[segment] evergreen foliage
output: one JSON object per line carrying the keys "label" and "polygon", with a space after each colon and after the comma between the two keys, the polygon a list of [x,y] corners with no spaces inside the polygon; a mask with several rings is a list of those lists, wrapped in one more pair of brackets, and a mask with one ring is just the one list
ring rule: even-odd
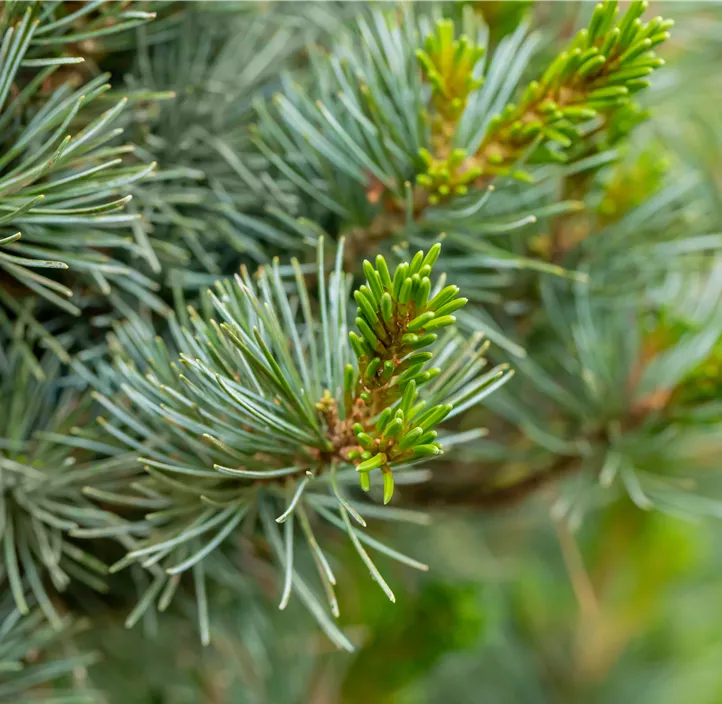
{"label": "evergreen foliage", "polygon": [[[155,164],[124,164],[123,158],[133,147],[113,143],[122,131],[113,126],[128,100],[125,96],[108,103],[109,73],[102,73],[74,89],[59,69],[81,64],[85,58],[54,52],[53,48],[132,28],[153,18],[154,14],[133,10],[118,13],[93,2],[74,12],[57,17],[59,2],[35,8],[22,3],[4,3],[0,27],[2,35],[2,77],[0,84],[0,133],[3,141],[0,162],[0,244],[3,248],[0,260],[4,272],[28,290],[72,315],[79,315],[81,310],[71,299],[79,277],[85,277],[82,285],[91,288],[94,294],[112,298],[113,285],[135,294],[156,287],[150,279],[115,257],[99,252],[129,249],[136,257],[144,256],[140,245],[113,231],[126,228],[135,216],[122,212],[131,198],[126,195],[129,185],[147,175]],[[66,284],[33,271],[38,268],[67,269],[74,275]],[[5,287],[0,292],[3,306],[17,314],[20,304],[19,294]],[[75,17],[86,17],[93,9],[100,14],[81,31],[72,32]],[[96,103],[108,106],[97,117]]]}
{"label": "evergreen foliage", "polygon": [[[72,637],[79,632],[78,623],[73,625],[70,617],[63,617],[55,626],[45,621],[42,612],[36,607],[23,618],[12,600],[4,597],[0,605],[0,697],[6,702],[41,702],[45,704],[60,704],[71,701],[80,704],[96,704],[101,698],[82,681],[87,675],[86,668],[97,661],[97,656],[92,653],[72,652]],[[66,655],[55,659],[47,659],[48,653],[60,643],[70,646]]]}
{"label": "evergreen foliage", "polygon": [[[440,250],[438,245],[395,268],[395,290],[384,257],[377,259],[378,272],[366,261],[367,283],[354,293],[360,308],[355,322],[362,334],[346,333],[349,277],[342,271],[342,245],[337,250],[334,269],[327,282],[324,270],[323,242],[319,240],[317,290],[320,314],[311,311],[309,290],[296,260],[293,297],[286,292],[278,260],[252,278],[245,269],[235,279],[217,283],[202,305],[211,315],[203,316],[190,307],[186,327],[170,321],[171,349],[148,329],[129,324],[116,329],[113,344],[116,354],[115,374],[125,399],[94,395],[111,417],[99,421],[127,449],[138,453],[149,477],[131,483],[132,494],[93,493],[106,501],[152,511],[133,523],[74,531],[74,535],[132,534],[133,548],[111,571],[136,562],[158,573],[128,621],[135,622],[157,597],[161,612],[169,606],[184,571],[193,571],[203,640],[209,641],[204,559],[236,530],[252,532],[258,522],[284,574],[280,608],[285,609],[293,589],[336,642],[350,649],[350,643],[331,622],[296,567],[294,529],[298,527],[313,558],[333,615],[339,616],[335,576],[313,531],[318,517],[345,531],[375,580],[393,602],[394,595],[361,543],[423,571],[427,566],[400,553],[353,526],[350,518],[365,529],[365,516],[415,520],[415,514],[348,500],[344,487],[357,469],[364,491],[371,490],[370,472],[379,468],[383,476],[383,501],[388,504],[394,492],[394,472],[401,482],[415,479],[411,466],[442,452],[434,425],[475,404],[507,379],[506,364],[480,375],[485,362],[478,340],[466,341],[452,331],[441,339],[437,353],[415,351],[436,342],[436,331],[454,324],[449,311],[464,303],[454,286],[432,291],[429,275]],[[439,368],[423,370],[430,358],[447,359],[457,356],[442,375]],[[419,401],[417,387],[424,385],[425,399]],[[354,366],[350,346],[359,356]]]}
{"label": "evergreen foliage", "polygon": [[[442,654],[473,648],[488,627],[501,636],[479,645],[481,658],[509,656],[526,674],[522,685],[502,667],[486,674],[489,700],[549,701],[526,652],[560,569],[535,525],[551,524],[580,607],[580,633],[597,644],[606,583],[584,572],[584,560],[611,570],[605,538],[626,535],[620,565],[655,572],[650,603],[664,590],[664,569],[654,570],[649,546],[666,549],[663,516],[705,519],[720,515],[722,308],[718,127],[705,106],[716,76],[701,76],[691,53],[713,62],[720,49],[714,38],[701,40],[697,10],[679,8],[681,43],[675,44],[672,19],[648,16],[648,2],[583,4],[485,3],[356,4],[326,3],[53,2],[0,5],[0,591],[0,701],[118,702],[119,671],[139,668],[136,701],[313,701],[318,692],[347,701],[414,701],[459,679],[457,702],[465,701],[465,680],[442,669]],[[465,581],[499,565],[484,551],[500,534],[516,536],[523,577],[493,576],[483,590]],[[346,685],[315,670],[328,643],[352,653]],[[183,659],[196,659],[181,688],[152,690],[184,666]],[[398,669],[393,665],[394,651],[417,652],[421,666]],[[600,666],[590,644],[575,665],[581,674]],[[559,702],[584,694],[559,674]],[[681,105],[687,79],[702,87],[689,101],[692,120]],[[164,652],[152,677],[146,661],[150,642]],[[549,616],[549,628],[572,632],[559,610]],[[522,504],[524,520],[494,514]],[[339,673],[342,654],[334,653],[326,670]],[[187,642],[189,630],[198,631],[203,649]],[[433,582],[411,574],[436,568]],[[438,507],[436,526],[419,528]]]}
{"label": "evergreen foliage", "polygon": [[[98,462],[94,456],[112,450],[97,433],[89,434],[78,427],[87,421],[90,398],[73,388],[71,378],[61,376],[60,361],[53,352],[46,352],[39,361],[33,356],[32,341],[23,338],[23,326],[18,323],[11,336],[3,337],[3,349],[0,358],[0,398],[4,412],[0,418],[2,486],[0,498],[0,536],[2,543],[2,571],[18,612],[25,615],[30,611],[25,594],[28,587],[40,610],[54,627],[60,627],[62,621],[48,588],[64,591],[73,578],[95,589],[108,591],[104,579],[107,569],[102,562],[71,539],[68,534],[83,524],[106,520],[104,513],[87,498],[85,493],[102,497],[102,477],[107,476],[114,485],[130,470],[135,470],[135,458],[119,456]],[[90,479],[95,484],[91,491],[83,491]]]}

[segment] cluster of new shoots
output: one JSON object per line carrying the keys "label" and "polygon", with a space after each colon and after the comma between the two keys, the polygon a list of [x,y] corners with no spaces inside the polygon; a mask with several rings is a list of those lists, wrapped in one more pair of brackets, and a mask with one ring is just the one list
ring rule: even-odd
{"label": "cluster of new shoots", "polygon": [[419,388],[440,374],[439,368],[425,368],[435,355],[426,349],[436,341],[438,331],[455,323],[454,312],[466,304],[467,299],[457,297],[458,287],[451,285],[432,292],[431,271],[442,247],[436,243],[427,254],[418,251],[410,263],[399,263],[392,276],[383,255],[376,256],[376,268],[367,260],[363,266],[367,283],[354,292],[354,297],[358,307],[355,321],[358,331],[349,333],[351,344],[358,358],[357,368],[347,364],[344,387],[347,418],[351,419],[358,446],[347,452],[346,457],[355,464],[364,490],[370,489],[369,473],[377,469],[382,472],[384,481],[384,501],[388,503],[393,493],[393,466],[440,454],[442,449],[434,429],[452,410],[451,404],[438,404],[427,408],[425,400],[419,400]]}
{"label": "cluster of new shoots", "polygon": [[469,95],[483,84],[483,79],[473,77],[474,67],[484,52],[463,36],[455,42],[453,22],[446,20],[437,23],[436,33],[426,38],[426,49],[416,52],[425,76],[431,83],[433,104],[438,114],[432,125],[432,150],[418,150],[426,168],[417,178],[417,184],[429,192],[428,201],[433,205],[446,197],[466,195],[468,189],[493,176],[510,176],[518,180],[531,181],[531,174],[514,166],[527,154],[537,163],[565,162],[567,150],[583,138],[581,125],[596,119],[611,131],[615,129],[615,116],[624,109],[634,118],[630,96],[648,86],[648,76],[665,62],[654,55],[653,48],[668,38],[672,21],[657,17],[644,24],[640,18],[647,6],[646,2],[633,2],[622,18],[617,21],[617,2],[604,2],[597,4],[588,28],[579,31],[567,49],[557,56],[539,80],[532,81],[525,89],[518,104],[510,103],[500,113],[491,118],[481,143],[473,153],[454,145],[457,124],[467,105]]}
{"label": "cluster of new shoots", "polygon": [[469,162],[466,150],[458,148],[452,150],[448,156],[442,159],[434,158],[428,150],[423,148],[418,151],[426,166],[426,171],[418,175],[416,180],[418,184],[430,191],[429,202],[433,205],[437,203],[442,199],[453,195],[460,196],[466,195],[470,184],[482,175],[483,171],[479,166]]}
{"label": "cluster of new shoots", "polygon": [[466,195],[469,184],[482,175],[482,169],[468,162],[466,150],[452,147],[453,139],[458,121],[466,107],[469,95],[483,85],[483,78],[474,76],[475,69],[484,52],[484,48],[473,44],[465,34],[454,40],[454,22],[449,19],[439,19],[436,24],[436,33],[426,36],[424,49],[417,50],[416,54],[424,76],[432,85],[432,100],[435,111],[432,121],[432,139],[434,155],[427,148],[421,148],[418,152],[427,170],[417,176],[417,183],[430,192],[429,201],[434,204],[447,197]]}
{"label": "cluster of new shoots", "polygon": [[545,144],[556,143],[566,150],[580,138],[578,124],[603,116],[630,102],[630,96],[650,85],[647,78],[665,62],[654,55],[653,49],[668,38],[673,21],[657,17],[644,24],[640,18],[649,3],[644,1],[632,3],[622,18],[617,22],[617,2],[605,2],[597,4],[588,28],[580,30],[567,49],[554,60],[540,79],[529,84],[525,90],[518,105],[510,104],[498,115],[492,119],[479,152],[485,162],[485,173],[507,174],[510,165],[535,142],[540,144],[538,155],[547,161],[565,161],[564,152],[548,148]]}
{"label": "cluster of new shoots", "polygon": [[458,39],[454,39],[454,22],[449,19],[439,19],[436,24],[436,33],[426,37],[423,49],[417,50],[416,55],[425,76],[432,86],[432,97],[434,106],[444,120],[455,122],[464,110],[469,95],[483,84],[483,79],[474,77],[474,69],[484,53],[484,48],[476,45],[465,35],[461,35]]}

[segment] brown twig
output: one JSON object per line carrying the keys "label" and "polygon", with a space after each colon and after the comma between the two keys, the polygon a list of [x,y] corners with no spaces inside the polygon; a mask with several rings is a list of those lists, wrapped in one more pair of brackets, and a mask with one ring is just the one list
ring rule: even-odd
{"label": "brown twig", "polygon": [[515,504],[547,485],[575,471],[578,467],[577,456],[561,456],[548,470],[530,475],[512,485],[504,486],[473,496],[473,505],[494,509],[505,508]]}
{"label": "brown twig", "polygon": [[434,482],[414,488],[414,503],[422,504],[428,507],[435,506],[452,505],[456,507],[479,508],[492,511],[510,508],[546,486],[577,470],[579,465],[577,456],[560,456],[548,470],[529,475],[512,484],[493,488],[486,488],[482,486],[480,490],[469,489],[468,482],[458,487],[458,491],[441,490]]}

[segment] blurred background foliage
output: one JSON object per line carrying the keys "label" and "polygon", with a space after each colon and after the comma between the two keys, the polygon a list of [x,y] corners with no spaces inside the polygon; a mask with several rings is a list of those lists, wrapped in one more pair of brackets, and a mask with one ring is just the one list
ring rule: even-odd
{"label": "blurred background foliage", "polygon": [[[62,689],[71,680],[92,701],[140,704],[369,704],[627,704],[716,704],[722,700],[722,636],[717,615],[722,604],[722,552],[719,548],[719,523],[673,502],[651,511],[633,490],[594,494],[594,510],[569,517],[575,477],[560,487],[548,483],[523,501],[491,505],[475,501],[486,463],[495,461],[493,444],[461,456],[460,467],[438,467],[430,489],[408,490],[408,498],[431,512],[431,528],[384,523],[382,530],[400,551],[424,557],[431,570],[419,575],[381,557],[379,563],[397,593],[397,604],[389,604],[341,538],[333,542],[333,561],[343,568],[342,626],[361,647],[353,654],[336,652],[297,603],[279,615],[274,577],[260,561],[244,568],[255,577],[247,582],[220,563],[220,579],[211,589],[213,643],[204,649],[197,640],[192,599],[164,615],[162,630],[151,617],[129,631],[122,626],[134,577],[125,577],[108,602],[89,591],[78,591],[63,608],[89,615],[95,626],[62,633],[55,646],[64,664],[53,702],[87,701]],[[99,102],[130,94],[130,108],[117,117],[134,149],[133,168],[158,162],[158,169],[142,183],[132,184],[133,242],[117,255],[123,267],[145,262],[152,273],[120,293],[111,311],[90,283],[81,289],[95,326],[102,329],[141,306],[158,314],[243,261],[265,262],[269,253],[299,251],[299,233],[289,234],[285,213],[301,214],[332,232],[338,219],[317,203],[305,204],[254,147],[254,102],[289,88],[294,70],[304,90],[309,43],[325,51],[340,28],[349,25],[363,8],[353,3],[142,3],[116,3],[156,11],[158,19],[138,28],[74,43],[72,54],[87,58],[81,69],[63,66],[63,79],[77,86],[108,70],[114,87]],[[688,169],[700,175],[692,209],[675,208],[669,226],[722,233],[722,70],[722,4],[690,2],[652,2],[648,14],[674,18],[674,33],[661,52],[667,63],[640,100],[649,117],[620,148],[620,159],[592,176],[595,186],[567,197],[590,197],[591,209],[564,214],[564,241],[569,249],[602,228],[613,226]],[[592,15],[591,2],[495,2],[441,3],[451,15],[468,6],[489,24],[490,47],[497,46],[524,21],[544,29],[544,39],[529,67],[534,76]],[[705,325],[684,299],[689,287],[711,285],[722,273],[710,263],[711,274],[703,280],[667,276],[650,295],[656,307],[641,314],[647,358],[672,347]],[[718,339],[699,363],[685,373],[662,403],[682,427],[705,415],[711,424],[722,418],[722,342]],[[504,473],[524,471],[533,439],[511,430],[510,421],[484,415],[466,422],[484,421],[497,444],[508,443],[519,457],[504,456]],[[75,371],[102,380],[92,345],[100,343],[93,327],[81,319],[65,349],[90,348]],[[540,227],[525,242],[526,252],[553,261],[549,233]],[[719,489],[720,479],[701,472],[695,487],[702,500]],[[522,309],[531,285],[517,280],[509,290]],[[1,605],[0,633],[12,633],[10,605]],[[13,656],[33,663],[35,648]],[[212,40],[224,48],[208,61]],[[167,294],[165,303],[155,297],[161,284]],[[92,655],[75,661],[77,648]],[[114,545],[101,549],[117,560]]]}
{"label": "blurred background foliage", "polygon": [[347,588],[343,620],[350,635],[364,644],[354,656],[335,651],[297,611],[279,618],[269,600],[258,614],[245,613],[249,603],[229,597],[216,603],[225,616],[214,628],[212,645],[202,649],[187,618],[166,619],[160,641],[124,627],[116,621],[98,621],[85,642],[103,655],[92,670],[94,684],[106,692],[122,692],[132,701],[153,702],[378,702],[383,704],[501,702],[641,702],[673,704],[683,698],[701,704],[719,702],[722,679],[716,664],[722,648],[715,615],[720,603],[719,583],[722,568],[713,524],[698,524],[657,513],[643,513],[627,499],[608,506],[574,534],[549,516],[550,503],[541,498],[533,509],[513,510],[492,518],[435,513],[434,528],[422,537],[409,534],[398,545],[401,550],[413,547],[429,557],[431,573],[420,577],[384,566],[399,596],[396,606],[371,587],[361,566],[354,575],[350,558],[343,580],[359,585],[358,592]]}

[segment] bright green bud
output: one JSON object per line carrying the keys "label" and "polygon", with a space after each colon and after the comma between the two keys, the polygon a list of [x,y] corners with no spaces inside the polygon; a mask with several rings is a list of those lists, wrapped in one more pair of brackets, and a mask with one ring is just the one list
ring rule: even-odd
{"label": "bright green bud", "polygon": [[561,52],[549,66],[544,74],[541,82],[546,85],[548,85],[558,77],[568,62],[569,57],[567,52]]}
{"label": "bright green bud", "polygon": [[599,100],[609,98],[616,98],[628,95],[627,87],[621,86],[609,86],[591,92],[588,96],[590,100]]}
{"label": "bright green bud", "polygon": [[424,162],[427,167],[430,167],[433,163],[433,157],[428,149],[422,147],[418,151],[419,155]]}
{"label": "bright green bud", "polygon": [[615,83],[622,83],[631,80],[645,77],[653,73],[653,68],[649,67],[633,67],[614,73],[609,80]]}
{"label": "bright green bud", "polygon": [[408,263],[402,263],[396,268],[393,281],[393,299],[398,300],[401,289],[407,277],[408,267]]}
{"label": "bright green bud", "polygon": [[423,328],[425,325],[436,317],[436,313],[432,311],[428,311],[413,319],[407,326],[407,330],[410,332],[415,332]]}
{"label": "bright green bud", "polygon": [[376,427],[377,431],[382,432],[391,416],[392,412],[390,408],[385,408],[381,413],[378,418],[376,423]]}
{"label": "bright green bud", "polygon": [[408,304],[412,288],[412,279],[407,277],[404,281],[399,294],[398,299],[401,304]]}
{"label": "bright green bud", "polygon": [[372,265],[368,260],[364,260],[363,265],[363,269],[367,279],[370,288],[377,302],[380,301],[383,292],[380,277],[374,269]]}
{"label": "bright green bud", "polygon": [[433,267],[439,256],[441,249],[441,243],[436,243],[431,247],[421,263],[421,269],[425,266]]}
{"label": "bright green bud", "polygon": [[598,3],[596,6],[588,27],[588,36],[590,42],[594,42],[598,36],[602,27],[602,23],[606,16],[607,9],[604,3]]}
{"label": "bright green bud", "polygon": [[632,63],[628,67],[629,69],[641,67],[648,67],[654,70],[661,67],[665,65],[665,61],[661,58],[655,57],[650,55],[639,59]]}
{"label": "bright green bud", "polygon": [[520,169],[516,169],[511,172],[511,177],[516,179],[517,181],[521,181],[524,183],[534,183],[534,177],[527,171]]}
{"label": "bright green bud", "polygon": [[353,331],[349,333],[350,343],[357,357],[359,358],[364,355],[370,354],[372,350],[366,342],[365,340],[360,337]]}
{"label": "bright green bud", "polygon": [[420,282],[417,290],[415,293],[414,300],[417,310],[422,309],[427,303],[431,288],[431,283],[429,277],[423,277]]}
{"label": "bright green bud", "polygon": [[381,364],[381,359],[378,357],[374,357],[369,363],[365,371],[364,375],[367,380],[371,380],[376,374]]}
{"label": "bright green bud", "polygon": [[360,488],[365,492],[370,491],[371,486],[369,473],[361,473],[359,476],[360,484]]}
{"label": "bright green bud", "polygon": [[417,396],[416,385],[413,379],[406,385],[399,408],[403,411],[404,415],[408,415]]}
{"label": "bright green bud", "polygon": [[416,273],[411,277],[412,283],[411,291],[409,296],[409,300],[415,299],[416,293],[418,289],[420,282],[420,277],[418,273]]}
{"label": "bright green bud", "polygon": [[417,427],[415,427],[408,432],[398,443],[399,449],[407,449],[411,447],[416,444],[418,440],[424,435],[424,429]]}
{"label": "bright green bud", "polygon": [[568,137],[559,131],[549,127],[547,127],[544,131],[545,136],[550,139],[560,144],[565,148],[571,147],[572,141]]}
{"label": "bright green bud", "polygon": [[384,495],[384,504],[388,504],[393,496],[394,490],[394,482],[393,475],[390,471],[383,473]]}
{"label": "bright green bud", "polygon": [[376,268],[379,274],[382,286],[388,291],[392,291],[393,286],[388,267],[384,257],[379,254],[376,258]]}
{"label": "bright green bud", "polygon": [[413,274],[418,273],[419,269],[421,268],[424,257],[423,251],[419,250],[414,256],[409,266],[409,270],[407,276],[413,276]]}
{"label": "bright green bud", "polygon": [[563,81],[567,80],[575,71],[579,64],[581,56],[581,50],[577,48],[569,52],[569,56],[568,61],[559,75],[560,80]]}
{"label": "bright green bud", "polygon": [[426,406],[426,401],[420,400],[413,406],[409,414],[409,419],[416,417]]}
{"label": "bright green bud", "polygon": [[598,70],[606,63],[606,56],[598,55],[589,59],[581,65],[577,72],[580,77],[586,77]]}
{"label": "bright green bud", "polygon": [[503,123],[503,119],[501,115],[495,115],[489,120],[487,130],[487,134],[493,134],[496,129]]}
{"label": "bright green bud", "polygon": [[450,285],[441,290],[427,305],[426,308],[434,311],[455,297],[459,293],[459,288],[454,285]]}
{"label": "bright green bud", "polygon": [[390,422],[385,429],[383,435],[386,437],[394,437],[400,433],[403,429],[404,424],[402,419],[396,418]]}
{"label": "bright green bud", "polygon": [[386,360],[384,363],[382,372],[380,376],[382,381],[388,381],[392,377],[395,370],[395,366],[394,362],[390,360]]}
{"label": "bright green bud", "polygon": [[596,46],[592,46],[587,49],[583,51],[580,57],[580,66],[584,65],[587,60],[595,56],[599,55],[599,51]]}
{"label": "bright green bud", "polygon": [[367,323],[363,318],[357,317],[355,320],[356,325],[361,333],[372,349],[380,351],[383,347],[376,336]]}
{"label": "bright green bud", "polygon": [[423,369],[424,363],[419,363],[409,367],[398,377],[397,382],[400,387],[406,384],[411,379],[417,375]]}
{"label": "bright green bud", "polygon": [[428,331],[436,330],[446,326],[452,325],[456,322],[456,318],[452,315],[444,315],[446,316],[436,317],[431,321],[425,325],[425,330]]}
{"label": "bright green bud", "polygon": [[435,375],[432,375],[431,370],[427,370],[415,376],[412,380],[416,382],[417,386],[420,386],[425,383],[429,381]]}
{"label": "bright green bud", "polygon": [[619,29],[616,27],[609,32],[600,47],[600,54],[607,56],[610,56],[610,51],[615,45],[619,38],[621,33]]}
{"label": "bright green bud", "polygon": [[387,330],[384,326],[380,321],[373,325],[373,330],[378,338],[380,339],[383,344],[388,344],[392,341]]}
{"label": "bright green bud", "polygon": [[366,298],[371,305],[375,312],[379,302],[376,298],[372,290],[367,285],[363,284],[358,289]]}
{"label": "bright green bud", "polygon": [[379,468],[386,463],[386,455],[383,453],[379,453],[375,455],[359,464],[356,468],[356,472],[369,472]]}
{"label": "bright green bud", "polygon": [[426,444],[422,445],[414,445],[413,450],[412,458],[418,458],[425,457],[436,456],[442,453],[440,447],[436,444]]}
{"label": "bright green bud", "polygon": [[367,297],[361,289],[354,291],[354,298],[366,319],[370,325],[374,325],[378,321],[378,317],[375,312],[373,304],[369,301]]}
{"label": "bright green bud", "polygon": [[517,134],[515,130],[515,134],[514,137],[521,141],[530,139],[535,136],[540,131],[541,125],[537,120],[532,123],[527,123],[520,127]]}
{"label": "bright green bud", "polygon": [[434,343],[437,338],[437,334],[427,334],[422,337],[416,339],[416,341],[409,343],[409,347],[413,349],[420,349]]}
{"label": "bright green bud", "polygon": [[381,298],[381,310],[382,316],[385,322],[390,322],[393,317],[393,301],[390,294],[388,292],[384,292]]}
{"label": "bright green bud", "polygon": [[368,450],[372,450],[376,448],[376,444],[372,437],[366,433],[362,432],[356,435],[357,438],[360,444]]}
{"label": "bright green bud", "polygon": [[586,120],[594,118],[596,115],[595,111],[587,108],[576,106],[564,107],[562,112],[565,117],[574,120]]}
{"label": "bright green bud", "polygon": [[353,390],[354,376],[354,369],[353,365],[349,364],[344,367],[344,393],[349,393]]}
{"label": "bright green bud", "polygon": [[429,352],[414,352],[406,359],[404,363],[410,365],[428,361],[433,358],[433,353]]}
{"label": "bright green bud", "polygon": [[623,46],[628,46],[634,43],[634,41],[642,26],[641,20],[638,17],[630,21],[625,21],[627,18],[626,15],[620,26],[621,31],[620,44]]}
{"label": "bright green bud", "polygon": [[418,439],[418,444],[421,445],[433,443],[438,435],[437,431],[434,430],[430,430],[422,434]]}
{"label": "bright green bud", "polygon": [[649,87],[650,82],[645,80],[629,80],[626,85],[630,93],[635,93],[641,90]]}
{"label": "bright green bud", "polygon": [[450,413],[453,407],[451,404],[436,405],[424,413],[417,421],[417,425],[425,430],[427,430],[439,423]]}
{"label": "bright green bud", "polygon": [[536,81],[532,81],[523,92],[521,100],[521,104],[525,105],[532,101],[537,99],[539,95],[540,89],[540,84]]}
{"label": "bright green bud", "polygon": [[468,298],[460,298],[453,300],[437,309],[436,314],[437,317],[441,317],[452,313],[461,308],[468,302]]}

